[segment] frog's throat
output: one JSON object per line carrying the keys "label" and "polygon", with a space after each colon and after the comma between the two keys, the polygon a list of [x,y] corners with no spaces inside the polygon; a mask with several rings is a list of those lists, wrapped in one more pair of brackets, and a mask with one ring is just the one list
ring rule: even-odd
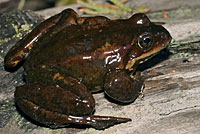
{"label": "frog's throat", "polygon": [[140,56],[133,59],[129,60],[126,66],[125,65],[125,69],[130,70],[130,71],[133,70],[133,67],[136,63],[137,65],[137,62],[140,64],[146,61],[155,55],[160,51],[164,49],[165,48],[167,47],[159,47],[154,49],[153,49],[148,52],[141,55]]}

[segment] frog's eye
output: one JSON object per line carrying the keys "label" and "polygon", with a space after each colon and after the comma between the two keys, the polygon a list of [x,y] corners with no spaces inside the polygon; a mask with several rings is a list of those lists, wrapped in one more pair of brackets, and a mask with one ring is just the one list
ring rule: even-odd
{"label": "frog's eye", "polygon": [[140,35],[138,41],[138,46],[142,49],[147,50],[151,48],[153,43],[153,38],[152,34],[148,33],[144,33]]}

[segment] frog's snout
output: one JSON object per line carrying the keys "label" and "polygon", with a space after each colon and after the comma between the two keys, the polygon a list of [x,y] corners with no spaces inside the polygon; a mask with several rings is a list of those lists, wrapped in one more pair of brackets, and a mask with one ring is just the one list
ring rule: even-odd
{"label": "frog's snout", "polygon": [[163,48],[165,48],[169,47],[169,46],[171,43],[172,38],[170,34],[168,32],[166,33],[161,34],[161,40],[163,41],[162,46],[163,44]]}
{"label": "frog's snout", "polygon": [[159,26],[159,28],[157,29],[159,29],[155,35],[155,38],[157,42],[156,44],[159,44],[163,47],[161,48],[165,48],[169,47],[170,43],[171,45],[172,38],[170,34],[163,26]]}

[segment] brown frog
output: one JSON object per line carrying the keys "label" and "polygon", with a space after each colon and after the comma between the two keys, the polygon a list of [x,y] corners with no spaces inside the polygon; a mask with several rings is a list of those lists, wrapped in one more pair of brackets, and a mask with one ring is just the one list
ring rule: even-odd
{"label": "brown frog", "polygon": [[14,46],[9,51],[5,58],[5,66],[9,68],[15,68],[23,64],[25,71],[26,84],[22,86],[16,87],[15,96],[16,103],[22,111],[33,119],[41,123],[51,127],[59,127],[71,124],[82,124],[89,125],[97,129],[103,129],[117,123],[131,121],[131,119],[118,117],[92,115],[95,107],[95,102],[91,92],[104,91],[106,95],[113,99],[123,103],[129,103],[134,101],[138,96],[143,86],[143,81],[138,73],[134,75],[137,66],[151,57],[163,49],[169,46],[171,39],[169,32],[160,25],[156,25],[149,20],[145,14],[140,13],[134,15],[128,19],[111,20],[103,16],[89,17],[78,17],[77,13],[71,9],[67,9],[48,19],[40,24]]}

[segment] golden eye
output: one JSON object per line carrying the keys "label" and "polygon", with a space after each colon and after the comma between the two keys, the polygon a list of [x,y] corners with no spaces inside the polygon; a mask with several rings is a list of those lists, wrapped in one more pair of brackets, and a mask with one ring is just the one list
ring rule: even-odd
{"label": "golden eye", "polygon": [[148,33],[144,33],[140,35],[138,41],[138,46],[142,49],[147,50],[151,48],[153,44],[153,38],[152,34]]}

